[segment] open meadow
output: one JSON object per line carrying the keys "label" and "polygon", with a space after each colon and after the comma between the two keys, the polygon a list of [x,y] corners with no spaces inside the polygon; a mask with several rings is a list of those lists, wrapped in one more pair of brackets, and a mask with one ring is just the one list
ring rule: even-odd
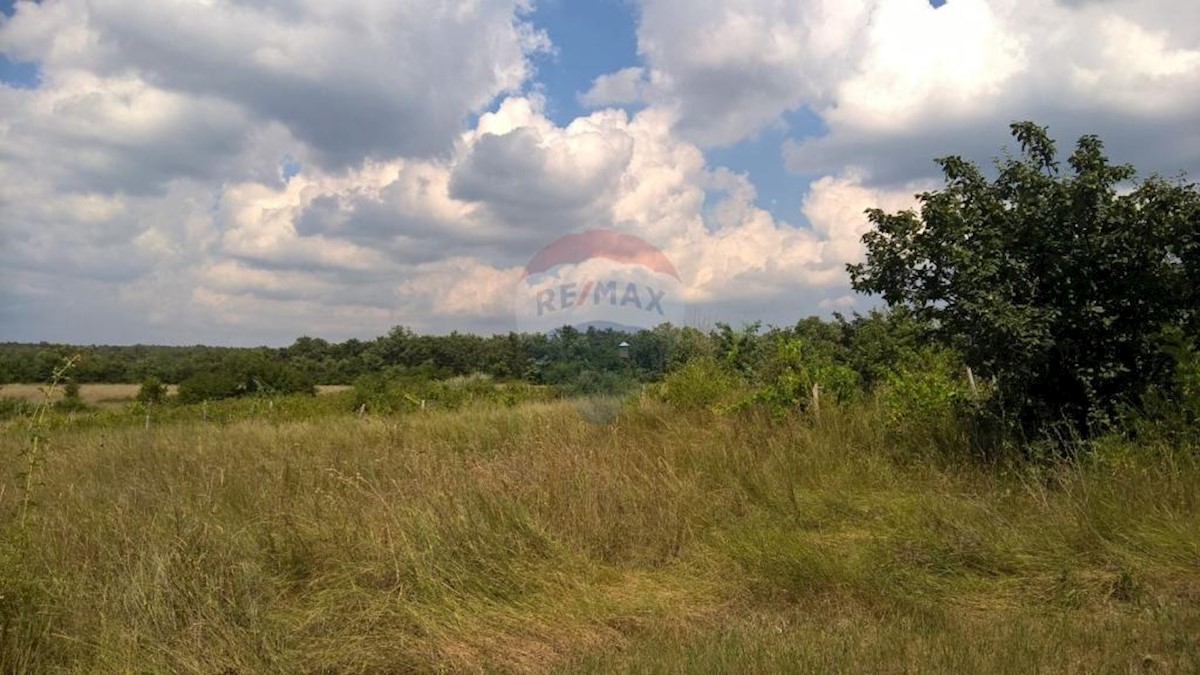
{"label": "open meadow", "polygon": [[[1194,449],[1103,440],[1084,458],[1072,462],[986,463],[957,454],[954,429],[891,427],[870,401],[780,418],[752,411],[727,414],[672,409],[648,397],[470,406],[393,415],[350,415],[334,396],[284,398],[269,407],[247,399],[201,412],[189,405],[161,418],[104,411],[70,420],[58,416],[37,431],[20,419],[0,423],[0,506],[9,524],[0,549],[0,671],[14,673],[364,673],[518,671],[541,672],[890,672],[1089,673],[1196,672],[1200,667],[1200,469]],[[42,456],[29,462],[34,435]]]}
{"label": "open meadow", "polygon": [[[87,405],[111,409],[117,409],[133,402],[140,388],[138,384],[102,383],[87,383],[80,385],[80,399]],[[45,384],[38,384],[19,383],[0,385],[0,397],[11,397],[32,403],[36,403],[46,398]],[[348,389],[347,385],[322,385],[317,387],[317,393],[334,393]],[[50,401],[60,401],[63,397],[63,391],[60,386],[50,393]],[[179,388],[175,385],[165,385],[165,392],[174,396]]]}
{"label": "open meadow", "polygon": [[[133,401],[139,389],[138,384],[102,383],[88,383],[79,386],[80,399],[88,405],[112,408],[122,406]],[[17,383],[0,386],[0,396],[9,397],[35,403],[41,401],[47,397],[46,384]],[[51,401],[60,401],[63,397],[63,389],[59,387],[49,393]],[[173,394],[175,387],[170,387]]]}

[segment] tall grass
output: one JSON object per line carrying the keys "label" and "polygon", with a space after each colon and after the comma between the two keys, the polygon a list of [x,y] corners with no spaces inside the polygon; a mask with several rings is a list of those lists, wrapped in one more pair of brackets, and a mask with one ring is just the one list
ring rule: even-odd
{"label": "tall grass", "polygon": [[[0,669],[7,672],[349,673],[505,670],[549,671],[736,672],[788,669],[839,671],[1134,672],[1148,667],[1184,673],[1200,667],[1200,470],[1194,450],[1110,441],[1087,458],[1053,465],[981,465],[949,450],[957,432],[917,426],[897,434],[884,407],[870,402],[823,408],[821,416],[716,415],[702,408],[685,412],[643,399],[595,416],[569,400],[365,418],[328,411],[269,420],[177,418],[153,425],[109,419],[54,428],[55,452],[46,457],[30,545],[21,552],[23,596],[36,599],[9,611],[30,629],[1,640]],[[18,434],[0,437],[0,459],[9,467],[22,450]],[[11,485],[0,493],[0,512],[11,518],[20,504]],[[5,601],[14,596],[12,575],[0,575]]]}

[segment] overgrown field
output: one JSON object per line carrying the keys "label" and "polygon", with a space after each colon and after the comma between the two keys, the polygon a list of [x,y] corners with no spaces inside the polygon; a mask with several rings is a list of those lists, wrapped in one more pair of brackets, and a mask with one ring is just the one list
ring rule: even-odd
{"label": "overgrown field", "polygon": [[1086,459],[1056,464],[987,464],[954,454],[954,431],[895,427],[872,402],[779,419],[753,413],[679,412],[646,398],[630,401],[561,401],[365,417],[329,412],[305,418],[175,418],[151,425],[115,417],[55,424],[42,432],[44,461],[35,463],[26,528],[17,525],[31,439],[27,424],[10,420],[2,430],[0,504],[7,525],[0,554],[0,670],[4,672],[365,673],[502,670],[584,672],[748,672],[783,669],[828,672],[1196,672],[1200,667],[1200,469],[1194,449],[1102,440]]}

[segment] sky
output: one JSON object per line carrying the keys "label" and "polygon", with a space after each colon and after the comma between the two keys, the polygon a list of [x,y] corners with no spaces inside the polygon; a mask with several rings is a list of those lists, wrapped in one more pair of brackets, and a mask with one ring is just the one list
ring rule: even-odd
{"label": "sky", "polygon": [[1200,2],[1181,0],[464,0],[458,2],[374,0],[0,0],[0,341],[279,345],[305,334],[333,340],[375,337],[400,324],[424,333],[512,331],[514,287],[533,254],[562,236],[602,228],[635,235],[664,252],[679,273],[689,324],[791,323],[804,316],[868,310],[876,301],[852,293],[844,266],[861,260],[866,208],[910,209],[916,192],[938,187],[935,157],[954,153],[985,164],[1013,147],[1007,124],[1029,118],[1047,126],[1065,150],[1083,133],[1100,134],[1112,158],[1148,173],[1198,175],[1200,152]]}

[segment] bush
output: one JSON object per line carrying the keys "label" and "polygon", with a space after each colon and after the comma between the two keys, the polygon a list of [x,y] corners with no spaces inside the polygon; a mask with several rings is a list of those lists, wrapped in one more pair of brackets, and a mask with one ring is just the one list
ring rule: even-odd
{"label": "bush", "polygon": [[80,389],[80,385],[75,379],[67,379],[63,386],[63,398],[54,404],[56,409],[68,412],[80,411],[88,408],[81,397]]}
{"label": "bush", "polygon": [[200,372],[179,383],[178,392],[178,400],[182,403],[196,403],[212,400],[219,400],[240,395],[243,382],[236,374],[225,371]]}
{"label": "bush", "polygon": [[887,311],[873,310],[865,316],[857,315],[849,321],[839,316],[838,321],[845,347],[845,360],[858,374],[863,389],[870,391],[885,380],[888,374],[900,364],[910,362],[916,357],[924,334],[928,330],[916,318],[900,308]]}
{"label": "bush", "polygon": [[914,360],[887,373],[880,388],[880,399],[889,425],[907,428],[914,425],[936,426],[941,425],[953,426],[956,413],[964,404],[976,400],[957,355],[953,351],[928,348],[919,352]]}
{"label": "bush", "polygon": [[394,369],[389,372],[375,373],[362,376],[355,381],[353,387],[353,405],[356,410],[364,407],[371,412],[401,412],[421,409],[429,400],[433,382],[422,377],[409,374],[400,369]]}
{"label": "bush", "polygon": [[803,342],[798,339],[781,339],[776,342],[774,350],[760,368],[760,387],[744,404],[762,404],[774,415],[784,415],[799,408],[808,408],[812,403],[811,399],[814,387],[819,388],[822,401],[841,402],[849,400],[859,393],[858,374],[848,366],[835,362],[831,354],[819,348],[813,347],[806,350]]}
{"label": "bush", "polygon": [[1165,350],[1173,359],[1172,395],[1178,403],[1178,411],[1182,423],[1191,426],[1200,424],[1200,352],[1195,339],[1185,336],[1180,329],[1168,329],[1163,337],[1166,343]]}
{"label": "bush", "polygon": [[198,373],[179,383],[178,399],[182,404],[252,395],[316,394],[315,382],[310,376],[287,364],[258,356],[231,358],[215,369]]}
{"label": "bush", "polygon": [[9,418],[30,415],[33,411],[34,405],[22,398],[5,396],[0,396],[0,419],[5,419]]}
{"label": "bush", "polygon": [[1180,330],[1170,327],[1163,331],[1162,341],[1164,354],[1170,358],[1170,376],[1169,383],[1152,388],[1143,398],[1139,408],[1126,411],[1126,426],[1140,433],[1171,437],[1186,441],[1200,439],[1200,352],[1195,339],[1187,336]]}
{"label": "bush", "polygon": [[713,357],[709,356],[701,356],[668,374],[656,389],[657,396],[671,406],[682,410],[691,409],[711,409],[736,397],[743,386],[742,379],[728,367]]}
{"label": "bush", "polygon": [[157,404],[161,403],[165,400],[167,393],[167,388],[159,378],[152,376],[143,381],[137,394],[136,399],[139,403],[146,404]]}

